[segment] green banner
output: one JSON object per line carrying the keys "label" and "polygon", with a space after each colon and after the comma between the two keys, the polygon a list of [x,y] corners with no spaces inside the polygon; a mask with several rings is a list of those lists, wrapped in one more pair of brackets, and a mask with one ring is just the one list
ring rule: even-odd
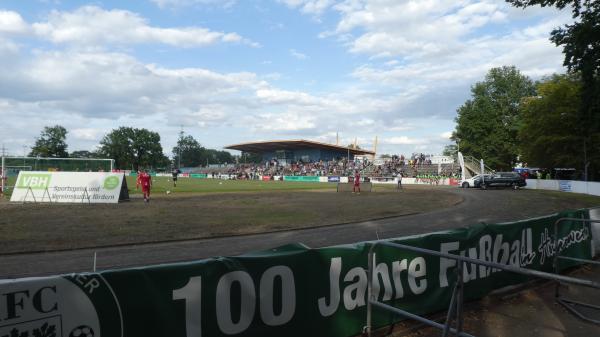
{"label": "green banner", "polygon": [[293,181],[312,182],[319,182],[319,177],[317,176],[284,176],[284,181]]}
{"label": "green banner", "polygon": [[191,176],[189,177],[194,178],[207,178],[207,174],[197,174],[193,173],[189,175]]}
{"label": "green banner", "polygon": [[[295,244],[233,257],[219,257],[193,262],[52,277],[0,281],[0,336],[76,336],[137,337],[153,336],[176,337],[209,336],[353,336],[359,334],[366,321],[367,255],[371,242],[314,249]],[[588,218],[588,210],[577,210],[519,222],[499,224],[481,224],[447,231],[401,238],[392,241],[498,263],[551,272],[554,253],[553,223],[560,217]],[[376,293],[379,300],[417,314],[430,313],[447,308],[455,278],[456,262],[450,260],[380,246],[375,250]],[[465,265],[465,299],[477,299],[497,288],[526,281],[527,277],[475,265]],[[572,221],[561,224],[558,246],[562,255],[591,259],[590,226]],[[392,314],[374,310],[374,326],[383,326],[397,320]]]}

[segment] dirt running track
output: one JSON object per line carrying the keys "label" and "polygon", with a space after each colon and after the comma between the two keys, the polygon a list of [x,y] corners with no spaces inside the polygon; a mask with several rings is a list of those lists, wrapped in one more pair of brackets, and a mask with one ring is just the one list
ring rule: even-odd
{"label": "dirt running track", "polygon": [[[517,220],[549,214],[569,208],[593,206],[589,202],[566,200],[557,195],[525,190],[465,190],[457,189],[445,189],[460,196],[465,200],[456,206],[446,209],[426,213],[379,220],[309,229],[231,237],[104,248],[0,256],[0,279],[86,271],[91,271],[94,252],[97,252],[97,266],[98,270],[202,259],[206,257],[236,255],[247,252],[267,249],[290,243],[300,242],[312,247],[320,247],[423,233],[459,227],[479,222],[500,222]],[[519,193],[518,199],[513,197]]]}

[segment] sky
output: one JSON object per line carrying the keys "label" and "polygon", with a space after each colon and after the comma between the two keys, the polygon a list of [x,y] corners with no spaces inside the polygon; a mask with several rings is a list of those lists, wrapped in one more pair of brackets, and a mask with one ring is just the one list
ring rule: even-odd
{"label": "sky", "polygon": [[221,149],[230,144],[262,140],[303,139],[335,143],[337,134],[342,145],[356,142],[361,148],[372,149],[378,137],[377,154],[441,153],[454,129],[457,108],[470,97],[470,89],[490,68],[512,64],[536,81],[553,73],[564,73],[562,52],[548,40],[551,29],[572,22],[569,10],[534,7],[520,10],[498,0],[181,0],[98,1],[0,0],[0,149],[11,155],[22,155],[29,150],[45,126],[62,125],[68,130],[68,151],[95,150],[103,136],[121,125],[158,131],[164,151],[169,156],[181,130],[209,148]]}

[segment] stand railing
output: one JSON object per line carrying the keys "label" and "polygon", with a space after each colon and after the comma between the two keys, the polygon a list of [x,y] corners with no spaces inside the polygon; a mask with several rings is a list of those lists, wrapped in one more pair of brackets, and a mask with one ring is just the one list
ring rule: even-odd
{"label": "stand railing", "polygon": [[[557,275],[559,271],[558,264],[558,260],[564,260],[590,264],[596,265],[600,266],[600,261],[599,261],[569,257],[560,255],[561,251],[557,248],[556,239],[558,235],[559,224],[564,221],[581,222],[583,226],[593,223],[600,223],[600,220],[595,220],[575,218],[561,218],[556,221],[554,226],[555,248],[555,255],[553,261],[554,271]],[[587,307],[591,309],[600,310],[600,306],[592,304],[574,300],[561,296],[560,291],[561,283],[557,281],[555,291],[555,300],[576,316],[583,320],[600,325],[600,320],[594,319],[589,317],[577,309],[577,306]]]}
{"label": "stand railing", "polygon": [[[600,283],[557,274],[558,270],[557,259],[571,260],[579,262],[600,264],[591,260],[562,257],[556,251],[554,263],[555,273],[550,273],[476,259],[458,255],[444,253],[437,251],[386,241],[376,241],[371,245],[368,256],[368,281],[367,321],[364,330],[367,336],[371,337],[372,331],[372,313],[373,307],[392,312],[406,318],[412,319],[441,330],[444,337],[451,333],[457,336],[468,337],[474,337],[462,331],[463,327],[463,307],[464,293],[463,264],[469,263],[493,268],[505,271],[559,282],[556,291],[556,299],[579,317],[591,322],[598,323],[594,320],[584,316],[571,307],[568,303],[583,305],[590,308],[600,309],[598,306],[578,302],[560,297],[558,286],[562,283],[578,285],[596,289],[600,289]],[[378,301],[373,295],[373,277],[375,262],[374,249],[379,246],[386,246],[413,252],[451,259],[458,261],[456,271],[457,279],[454,285],[445,323],[439,323]],[[559,223],[569,220],[590,223],[600,223],[600,220],[594,220],[566,218],[556,220],[554,241],[556,246]],[[456,322],[453,328],[452,321]]]}

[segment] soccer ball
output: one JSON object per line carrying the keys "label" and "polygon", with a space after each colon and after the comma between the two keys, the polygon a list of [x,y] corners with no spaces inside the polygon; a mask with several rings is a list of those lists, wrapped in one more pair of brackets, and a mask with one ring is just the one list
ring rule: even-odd
{"label": "soccer ball", "polygon": [[79,326],[74,329],[73,329],[69,335],[69,337],[94,337],[94,332],[92,328],[88,326],[82,325],[83,326]]}
{"label": "soccer ball", "polygon": [[170,189],[169,191],[168,189],[166,192],[167,195],[171,193]]}
{"label": "soccer ball", "polygon": [[219,181],[219,185],[222,185],[224,183],[220,182]]}

